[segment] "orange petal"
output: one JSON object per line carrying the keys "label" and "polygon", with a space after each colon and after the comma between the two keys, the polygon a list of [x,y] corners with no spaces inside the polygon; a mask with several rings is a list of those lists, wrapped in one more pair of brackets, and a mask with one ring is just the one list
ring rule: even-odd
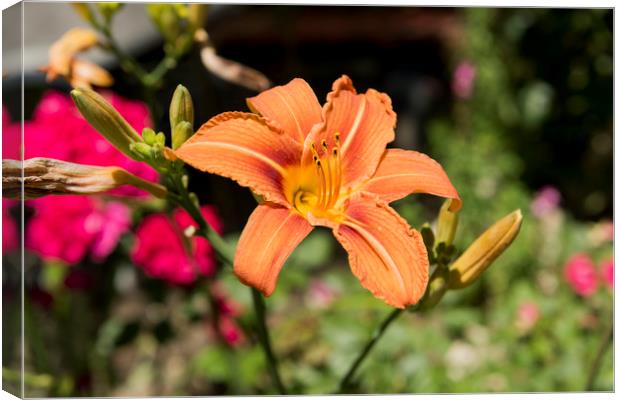
{"label": "orange petal", "polygon": [[248,105],[253,112],[259,113],[265,118],[278,124],[283,130],[302,144],[314,124],[321,122],[321,107],[314,92],[307,82],[302,79],[297,78],[283,86],[278,86],[263,92],[257,96],[247,99]]}
{"label": "orange petal", "polygon": [[394,140],[394,129],[396,122],[396,115],[392,109],[390,98],[386,95],[370,89],[364,94],[356,94],[349,77],[343,76],[334,83],[333,90],[328,96],[328,100],[323,109],[323,123],[315,126],[305,142],[303,161],[309,164],[312,160],[311,143],[315,143],[318,149],[320,142],[325,139],[329,147],[334,145],[336,132],[340,133],[340,144],[342,161],[343,187],[350,187],[370,177],[375,171],[387,144]]}
{"label": "orange petal", "polygon": [[426,193],[453,199],[450,207],[450,211],[457,211],[461,206],[461,201],[459,195],[440,164],[425,154],[413,151],[398,149],[387,149],[373,177],[366,182],[362,190],[377,194],[382,200],[389,202],[400,199],[412,193]]}
{"label": "orange petal", "polygon": [[299,163],[301,152],[301,145],[288,136],[267,123],[263,118],[251,113],[227,112],[214,117],[206,123],[186,142],[175,153],[180,159],[198,169],[233,179],[243,186],[251,188],[255,193],[261,195],[265,200],[288,206],[286,199],[282,192],[282,181],[286,166]]}
{"label": "orange petal", "polygon": [[77,27],[69,30],[58,40],[53,44],[49,51],[49,59],[50,67],[56,72],[61,75],[67,76],[70,72],[72,59],[75,55],[96,45],[98,41],[96,33],[90,29]]}
{"label": "orange petal", "polygon": [[[71,68],[71,75],[74,80],[80,82],[86,82],[90,87],[90,84],[102,87],[107,87],[113,85],[113,78],[107,71],[98,65],[85,60],[74,59]],[[79,85],[71,85],[75,87],[79,87]]]}
{"label": "orange petal", "polygon": [[286,209],[263,204],[258,206],[251,215],[240,237],[234,261],[234,272],[242,282],[259,290],[268,297],[274,291],[278,275],[284,263],[288,257],[297,246],[310,232],[313,228],[306,220],[297,213]]}
{"label": "orange petal", "polygon": [[335,236],[349,254],[349,261],[352,271],[364,287],[371,291],[374,296],[384,300],[387,304],[400,308],[417,303],[424,293],[428,282],[429,265],[426,250],[420,233],[412,229],[393,209],[373,195],[361,193],[352,197],[346,211],[346,220],[334,230]]}

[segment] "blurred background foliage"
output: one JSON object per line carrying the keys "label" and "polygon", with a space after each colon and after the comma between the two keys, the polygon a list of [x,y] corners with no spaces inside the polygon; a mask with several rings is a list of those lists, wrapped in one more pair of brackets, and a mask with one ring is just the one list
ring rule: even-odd
{"label": "blurred background foliage", "polygon": [[[584,391],[590,370],[612,324],[612,290],[597,277],[596,290],[581,296],[564,271],[572,255],[584,252],[597,267],[612,256],[612,239],[608,231],[613,213],[612,190],[612,34],[612,10],[351,7],[234,6],[210,6],[207,29],[220,54],[262,71],[273,82],[280,85],[297,76],[307,79],[322,101],[335,78],[347,73],[361,91],[371,86],[390,95],[399,118],[396,146],[424,151],[442,164],[464,201],[455,245],[461,252],[491,223],[519,207],[524,215],[521,232],[509,250],[470,288],[449,292],[437,307],[428,313],[407,314],[393,325],[362,367],[353,389],[356,393],[399,393],[545,391]],[[250,292],[226,269],[216,277],[181,287],[150,278],[128,261],[134,238],[128,233],[102,265],[87,260],[70,267],[41,262],[32,254],[26,254],[26,364],[28,396],[111,396],[274,394],[262,354],[253,335]],[[350,274],[345,255],[327,231],[317,230],[303,242],[284,267],[276,292],[268,301],[272,335],[283,378],[293,393],[329,394],[389,307],[369,295]],[[246,109],[244,99],[255,94],[207,73],[195,53],[190,53],[169,76],[157,99],[164,109],[177,83],[189,88],[195,101],[197,125],[219,112]],[[192,171],[190,184],[204,202],[216,206],[228,238],[234,242],[256,203],[249,192],[226,180]],[[216,287],[235,303],[239,339],[232,343],[220,340],[208,327],[213,313],[206,292]],[[413,195],[394,204],[414,228],[435,220],[441,201],[430,196]],[[6,381],[18,355],[11,313],[4,313],[3,365]],[[593,390],[613,390],[613,351],[606,350]],[[46,84],[34,73],[26,84],[26,104],[34,107],[41,93],[51,87],[67,91],[61,83]],[[118,69],[113,69],[116,93],[138,99],[135,83]],[[82,270],[93,284],[77,290],[66,285],[67,274]],[[134,54],[145,64],[155,64],[162,54],[161,43]],[[536,208],[547,186],[560,196],[542,211]],[[158,129],[167,129],[165,115],[153,116]],[[16,109],[5,90],[4,105]],[[10,276],[4,263],[5,288]]]}

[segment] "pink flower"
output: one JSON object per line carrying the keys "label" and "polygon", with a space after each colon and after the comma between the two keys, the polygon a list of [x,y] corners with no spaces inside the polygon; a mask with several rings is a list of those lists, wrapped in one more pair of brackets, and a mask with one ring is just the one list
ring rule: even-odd
{"label": "pink flower", "polygon": [[609,259],[602,262],[600,266],[600,270],[603,281],[611,290],[613,288],[614,280],[614,264],[613,259]]}
{"label": "pink flower", "polygon": [[530,206],[532,212],[536,217],[541,218],[557,208],[561,200],[561,196],[559,191],[555,187],[551,186],[545,186],[537,192],[533,201]]}
{"label": "pink flower", "polygon": [[[143,219],[136,232],[136,242],[131,255],[133,262],[144,270],[146,274],[152,277],[162,279],[175,284],[189,284],[195,281],[198,274],[207,276],[214,272],[215,264],[215,255],[208,241],[201,237],[193,237],[184,244],[183,233],[186,228],[197,225],[184,209],[175,209],[171,218],[163,213],[149,215]],[[201,210],[204,217],[219,233],[223,227],[212,206],[203,206]],[[185,248],[189,244],[190,250]]]}
{"label": "pink flower", "polygon": [[476,75],[476,70],[474,65],[468,61],[464,61],[458,65],[454,72],[452,82],[452,88],[453,92],[458,98],[466,100],[470,98],[473,92],[475,75]]}
{"label": "pink flower", "polygon": [[245,335],[237,323],[235,318],[241,314],[241,306],[227,297],[220,287],[214,287],[213,294],[215,298],[219,312],[219,317],[220,319],[218,323],[220,337],[231,346],[236,347],[242,345],[245,341]]}
{"label": "pink flower", "polygon": [[517,312],[517,326],[521,331],[526,332],[531,330],[535,325],[540,317],[540,313],[539,308],[537,304],[533,302],[525,302],[520,305]]}
{"label": "pink flower", "polygon": [[[48,157],[77,163],[102,166],[119,166],[146,180],[156,181],[158,176],[155,170],[146,164],[132,160],[116,149],[91,127],[79,113],[69,96],[58,92],[46,92],[34,112],[32,121],[25,122],[24,127],[25,158],[40,157]],[[127,121],[139,132],[150,123],[148,109],[143,103],[124,99],[110,91],[102,93]],[[128,195],[146,195],[144,191],[130,187],[116,189],[113,193]]]}
{"label": "pink flower", "polygon": [[92,252],[94,261],[102,261],[113,251],[121,235],[129,229],[130,223],[130,211],[125,205],[115,202],[106,203],[95,198],[83,196],[50,196],[26,202],[35,209],[34,214],[28,222],[26,227],[25,247],[38,253],[42,258],[50,260],[61,260],[70,264],[74,264],[82,260],[88,252]]}
{"label": "pink flower", "polygon": [[2,198],[2,250],[3,254],[18,248],[19,239],[18,236],[18,227],[15,219],[10,214],[10,209],[18,202],[10,199]]}
{"label": "pink flower", "polygon": [[230,317],[221,317],[219,324],[220,334],[223,339],[231,346],[236,347],[240,345],[245,341],[245,337],[242,331],[234,319]]}
{"label": "pink flower", "polygon": [[593,263],[591,259],[587,254],[580,253],[571,257],[566,264],[564,272],[567,281],[578,295],[586,297],[591,296],[597,289],[598,284],[596,271]]}

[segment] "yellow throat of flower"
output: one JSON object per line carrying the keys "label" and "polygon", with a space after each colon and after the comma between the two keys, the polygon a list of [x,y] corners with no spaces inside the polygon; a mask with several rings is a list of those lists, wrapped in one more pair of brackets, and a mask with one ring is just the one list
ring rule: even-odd
{"label": "yellow throat of flower", "polygon": [[313,157],[313,163],[297,167],[289,168],[284,184],[284,191],[289,202],[302,216],[307,217],[308,213],[320,218],[326,218],[333,221],[339,222],[342,217],[342,205],[339,201],[341,197],[342,171],[340,143],[340,134],[335,132],[331,148],[324,138],[320,143],[320,147],[311,142],[311,149]]}

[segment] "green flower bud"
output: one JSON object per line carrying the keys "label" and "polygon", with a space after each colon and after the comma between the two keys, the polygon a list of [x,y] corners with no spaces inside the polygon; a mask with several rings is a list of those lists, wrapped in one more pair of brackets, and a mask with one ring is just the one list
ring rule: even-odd
{"label": "green flower bud", "polygon": [[152,147],[145,143],[133,143],[129,146],[132,152],[135,159],[146,160],[151,160],[153,155]]}
{"label": "green flower bud", "polygon": [[155,140],[156,138],[155,144],[158,145],[165,146],[165,140],[166,138],[164,133],[162,132],[158,132],[156,135]]}
{"label": "green flower bud", "polygon": [[449,288],[452,289],[464,288],[474,282],[504,251],[512,242],[518,233],[522,222],[522,215],[520,210],[516,210],[510,214],[497,221],[472,243],[470,247],[450,266]]}
{"label": "green flower bud", "polygon": [[194,134],[192,127],[190,123],[186,121],[182,121],[176,125],[172,132],[172,148],[175,150],[179,148],[182,144]]}
{"label": "green flower bud", "polygon": [[437,232],[436,243],[445,243],[447,247],[453,242],[458,225],[458,213],[456,212],[450,211],[450,207],[453,200],[449,199],[445,201],[440,210],[437,226]]}
{"label": "green flower bud", "polygon": [[107,140],[115,147],[122,152],[130,157],[135,158],[134,154],[130,149],[130,144],[142,143],[142,138],[129,124],[102,96],[91,90],[87,89],[75,89],[70,92],[74,102],[82,115],[89,123],[94,128]]}
{"label": "green flower bud", "polygon": [[142,133],[142,137],[145,143],[149,145],[151,145],[155,144],[157,140],[155,131],[152,129],[147,127],[143,129]]}
{"label": "green flower bud", "polygon": [[194,116],[194,111],[192,99],[188,89],[181,85],[178,85],[173,94],[170,104],[169,111],[170,125],[172,132],[178,124],[182,122],[188,122],[190,125],[190,130],[193,130]]}

